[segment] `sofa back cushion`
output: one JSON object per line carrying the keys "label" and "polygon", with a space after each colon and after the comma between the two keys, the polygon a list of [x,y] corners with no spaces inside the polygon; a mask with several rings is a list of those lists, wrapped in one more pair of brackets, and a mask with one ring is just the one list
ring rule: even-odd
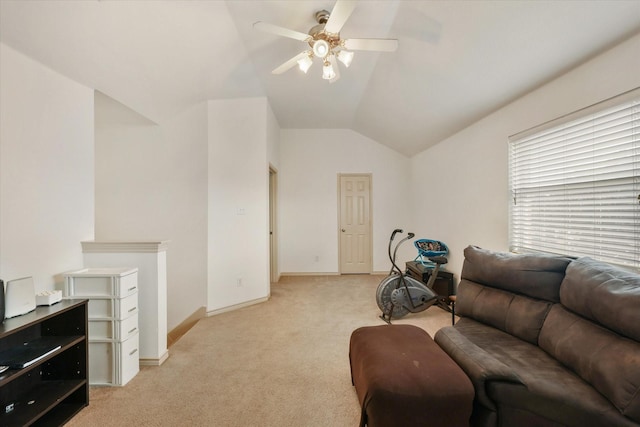
{"label": "sofa back cushion", "polygon": [[636,274],[584,256],[574,261],[568,266],[565,278],[560,289],[560,295],[561,303],[570,310],[611,330],[640,342],[640,274]]}
{"label": "sofa back cushion", "polygon": [[494,252],[470,245],[464,250],[465,260],[463,266],[461,278],[465,279],[484,285],[490,286],[533,298],[554,302],[560,302],[559,293],[560,285],[564,277],[567,266],[572,260],[564,257],[536,254],[518,254]]}
{"label": "sofa back cushion", "polygon": [[458,286],[456,306],[456,314],[473,319],[501,330],[537,346],[538,337],[545,318],[553,303],[541,300],[537,300],[480,284],[462,278]]}
{"label": "sofa back cushion", "polygon": [[539,346],[590,384],[610,401],[622,414],[636,422],[640,422],[640,343],[623,337],[568,310],[559,304],[554,304],[547,316],[539,336]]}
{"label": "sofa back cushion", "polygon": [[559,301],[559,290],[569,258],[541,255],[520,255],[494,252],[469,245],[464,251],[465,257],[461,278],[457,293],[456,311],[460,316],[469,317],[502,330],[533,344],[537,344],[538,336],[545,318],[552,304]]}

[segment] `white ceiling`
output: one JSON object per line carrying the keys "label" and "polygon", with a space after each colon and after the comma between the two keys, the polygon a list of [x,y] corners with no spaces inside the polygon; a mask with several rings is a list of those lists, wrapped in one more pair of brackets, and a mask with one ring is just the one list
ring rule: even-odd
{"label": "white ceiling", "polygon": [[409,156],[419,152],[548,81],[640,31],[640,1],[396,1],[361,0],[343,28],[341,38],[398,38],[400,47],[393,53],[357,52],[351,68],[341,70],[341,79],[331,84],[321,79],[321,65],[315,64],[305,76],[296,67],[278,76],[269,72],[304,49],[305,43],[253,30],[253,22],[264,21],[305,33],[315,24],[314,12],[333,8],[334,0],[282,1],[258,0],[199,1],[103,0],[38,1],[0,0],[0,41],[83,84],[96,89],[157,123],[196,103],[210,99],[267,96],[282,128],[349,128]]}

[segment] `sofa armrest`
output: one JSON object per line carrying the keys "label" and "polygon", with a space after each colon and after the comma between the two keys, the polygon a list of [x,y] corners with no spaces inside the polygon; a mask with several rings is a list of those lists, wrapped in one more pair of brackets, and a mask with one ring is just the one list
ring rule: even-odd
{"label": "sofa armrest", "polygon": [[488,396],[487,391],[487,383],[495,381],[503,382],[507,382],[526,385],[513,369],[506,365],[472,342],[453,326],[441,328],[436,334],[434,339],[439,346],[460,366],[470,379],[473,384],[477,401],[484,406],[492,410],[497,410],[496,406]]}

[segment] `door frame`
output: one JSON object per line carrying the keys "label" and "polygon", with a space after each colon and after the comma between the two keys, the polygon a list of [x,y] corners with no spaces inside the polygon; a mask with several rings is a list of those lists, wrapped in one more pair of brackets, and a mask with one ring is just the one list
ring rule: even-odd
{"label": "door frame", "polygon": [[373,184],[372,173],[338,173],[337,178],[337,186],[338,204],[337,217],[338,255],[338,274],[342,276],[342,258],[341,254],[342,250],[341,239],[341,230],[342,226],[341,221],[342,205],[341,182],[341,177],[367,177],[369,181],[369,241],[368,254],[370,261],[370,268],[368,274],[372,274],[373,270],[373,211],[372,207],[373,205],[372,201],[373,197]]}
{"label": "door frame", "polygon": [[276,283],[279,281],[280,275],[278,267],[278,247],[277,206],[277,182],[277,170],[273,165],[269,164],[269,208],[269,271],[270,283]]}

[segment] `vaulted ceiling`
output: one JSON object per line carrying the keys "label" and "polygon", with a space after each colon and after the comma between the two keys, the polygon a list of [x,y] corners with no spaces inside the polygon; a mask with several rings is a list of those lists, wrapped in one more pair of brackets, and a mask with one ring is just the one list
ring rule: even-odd
{"label": "vaulted ceiling", "polygon": [[210,99],[267,96],[281,128],[349,128],[409,156],[419,152],[453,134],[486,115],[640,31],[640,1],[435,1],[361,0],[342,29],[342,38],[398,38],[398,50],[390,53],[357,51],[350,69],[341,69],[341,79],[331,84],[321,78],[321,66],[317,62],[306,75],[295,67],[281,75],[270,74],[272,70],[307,47],[303,42],[254,30],[253,22],[262,21],[305,33],[316,24],[314,12],[333,9],[335,0],[282,1],[260,0],[197,1],[105,0],[0,0],[0,41],[79,82],[104,93],[157,123],[194,104]]}

